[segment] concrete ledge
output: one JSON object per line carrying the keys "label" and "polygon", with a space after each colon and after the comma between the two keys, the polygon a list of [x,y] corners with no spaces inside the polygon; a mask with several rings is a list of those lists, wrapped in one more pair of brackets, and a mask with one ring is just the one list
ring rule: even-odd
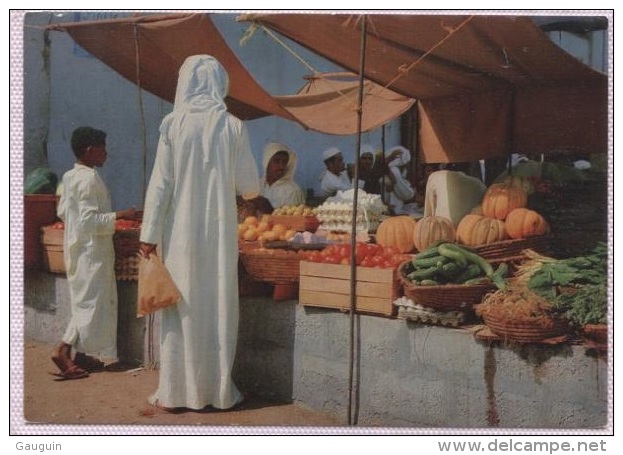
{"label": "concrete ledge", "polygon": [[[607,426],[608,374],[606,362],[581,346],[543,346],[539,345],[505,346],[477,341],[468,330],[415,324],[404,320],[365,316],[356,316],[357,345],[356,360],[356,419],[359,426],[379,426],[465,428],[503,428],[598,429]],[[289,398],[347,421],[349,364],[349,315],[337,311],[303,307],[294,301],[275,302],[268,298],[247,298],[241,300],[241,330],[236,380],[259,394]]]}

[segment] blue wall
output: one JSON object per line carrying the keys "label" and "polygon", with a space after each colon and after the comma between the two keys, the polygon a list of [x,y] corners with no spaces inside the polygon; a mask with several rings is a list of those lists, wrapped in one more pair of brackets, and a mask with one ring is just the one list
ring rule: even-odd
{"label": "blue wall", "polygon": [[[24,156],[25,174],[37,166],[47,165],[60,176],[73,166],[74,158],[69,145],[70,134],[78,126],[87,124],[108,132],[107,146],[109,154],[108,162],[100,171],[112,194],[114,208],[121,209],[131,205],[142,208],[144,180],[149,178],[157,145],[159,123],[171,111],[172,105],[146,92],[142,92],[142,111],[137,87],[77,46],[68,34],[57,31],[49,32],[49,46],[44,43],[43,26],[49,24],[125,16],[130,13],[33,12],[26,14],[24,29]],[[300,89],[309,70],[280,45],[259,31],[243,47],[239,42],[249,24],[235,22],[236,14],[221,13],[213,15],[214,22],[246,68],[269,93],[276,95],[294,94]],[[344,153],[346,161],[353,161],[356,136],[334,136],[307,131],[295,123],[274,116],[247,122],[258,171],[264,145],[272,140],[285,143],[298,152],[299,162],[295,178],[303,189],[318,189],[318,178],[324,168],[320,155],[328,146],[338,146]],[[289,41],[291,47],[318,71],[334,71],[342,69]],[[386,126],[386,139],[389,146],[399,142],[399,127],[396,121]],[[381,129],[364,135],[363,141],[381,144]]]}
{"label": "blue wall", "polygon": [[[91,11],[86,13],[66,12],[32,12],[24,16],[24,174],[41,165],[48,165],[60,176],[73,165],[74,159],[69,146],[69,137],[75,127],[88,124],[108,132],[109,160],[100,171],[112,192],[114,208],[119,209],[132,205],[142,207],[143,189],[150,174],[156,149],[160,120],[172,110],[172,105],[146,92],[141,92],[142,110],[137,87],[79,48],[65,32],[49,32],[49,44],[45,44],[43,27],[48,24],[129,16],[133,13]],[[212,15],[213,21],[244,66],[267,91],[274,95],[294,94],[305,84],[304,77],[311,73],[296,57],[262,31],[258,31],[241,46],[240,41],[249,27],[249,23],[237,22],[235,13],[217,13]],[[303,189],[319,189],[318,177],[325,168],[319,154],[330,146],[339,146],[348,162],[353,161],[356,136],[333,136],[307,131],[295,123],[274,116],[247,122],[256,163],[259,168],[263,146],[270,141],[284,142],[298,152],[299,162],[295,178]],[[607,70],[607,36],[604,30],[580,36],[564,32],[549,32],[551,39],[581,61],[601,71]],[[285,43],[317,71],[340,71],[339,67],[284,38]],[[388,146],[398,143],[400,134],[398,121],[386,125],[386,141]],[[363,135],[363,141],[381,145],[381,129]]]}

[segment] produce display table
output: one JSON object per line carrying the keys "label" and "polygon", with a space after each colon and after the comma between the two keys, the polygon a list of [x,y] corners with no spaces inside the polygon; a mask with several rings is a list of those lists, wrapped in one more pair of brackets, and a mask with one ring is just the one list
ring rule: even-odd
{"label": "produce display table", "polygon": [[[138,278],[139,249],[140,243],[140,228],[136,224],[131,226],[126,223],[120,223],[118,219],[118,228],[113,236],[113,240],[115,251],[115,272],[117,280],[125,280],[136,281]],[[57,222],[50,225],[45,225],[40,228],[41,236],[41,244],[43,252],[43,260],[45,268],[49,273],[65,274],[66,272],[63,256],[63,246],[64,226],[62,222]]]}

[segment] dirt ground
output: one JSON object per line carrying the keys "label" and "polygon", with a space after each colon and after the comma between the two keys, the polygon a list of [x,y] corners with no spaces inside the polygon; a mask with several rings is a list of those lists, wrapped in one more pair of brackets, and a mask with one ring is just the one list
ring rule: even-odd
{"label": "dirt ground", "polygon": [[24,430],[28,434],[37,434],[37,425],[76,425],[72,431],[79,433],[79,426],[90,424],[124,426],[141,425],[144,434],[144,426],[152,426],[155,434],[159,433],[158,426],[209,426],[211,432],[218,432],[220,426],[226,433],[228,426],[253,427],[253,431],[260,430],[269,432],[278,427],[288,428],[297,427],[335,427],[343,424],[325,414],[308,409],[298,404],[271,402],[258,397],[247,396],[244,402],[233,410],[223,411],[211,410],[168,413],[149,404],[146,399],[157,387],[158,371],[138,368],[133,365],[110,364],[102,371],[93,373],[87,378],[75,380],[60,380],[51,374],[57,371],[50,358],[54,345],[26,340],[24,346],[23,412]]}

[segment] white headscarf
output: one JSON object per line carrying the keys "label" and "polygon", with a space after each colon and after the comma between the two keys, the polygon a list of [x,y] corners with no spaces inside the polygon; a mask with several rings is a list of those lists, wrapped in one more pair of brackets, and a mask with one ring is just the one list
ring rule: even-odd
{"label": "white headscarf", "polygon": [[218,60],[208,55],[195,55],[187,58],[180,68],[173,110],[202,111],[212,108],[226,110],[225,99],[229,89],[229,76]]}
{"label": "white headscarf", "polygon": [[361,146],[360,155],[361,158],[364,155],[368,154],[372,156],[372,164],[373,166],[376,160],[376,156],[375,151],[373,146],[369,144],[364,144]]}
{"label": "white headscarf", "polygon": [[263,181],[266,177],[266,171],[271,158],[277,153],[281,151],[284,151],[288,153],[288,162],[284,176],[279,180],[293,180],[296,169],[297,159],[297,154],[284,144],[278,143],[269,143],[264,147],[263,162],[263,166],[262,171],[264,172]]}
{"label": "white headscarf", "polygon": [[[173,112],[166,116],[161,123],[160,131],[166,139],[175,136],[182,132],[180,128],[185,122],[185,116],[199,113],[206,117],[204,123],[207,129],[202,133],[207,137],[213,137],[213,132],[222,129],[227,117],[227,108],[225,101],[229,87],[229,79],[227,73],[219,61],[210,55],[195,55],[187,58],[180,68]],[[213,147],[204,147],[204,162],[209,162]]]}
{"label": "white headscarf", "polygon": [[401,153],[400,157],[391,161],[388,165],[391,167],[399,167],[408,164],[411,159],[411,155],[409,150],[402,146],[394,146],[394,147],[387,149],[385,153],[386,158],[390,156],[394,151],[400,151]]}

